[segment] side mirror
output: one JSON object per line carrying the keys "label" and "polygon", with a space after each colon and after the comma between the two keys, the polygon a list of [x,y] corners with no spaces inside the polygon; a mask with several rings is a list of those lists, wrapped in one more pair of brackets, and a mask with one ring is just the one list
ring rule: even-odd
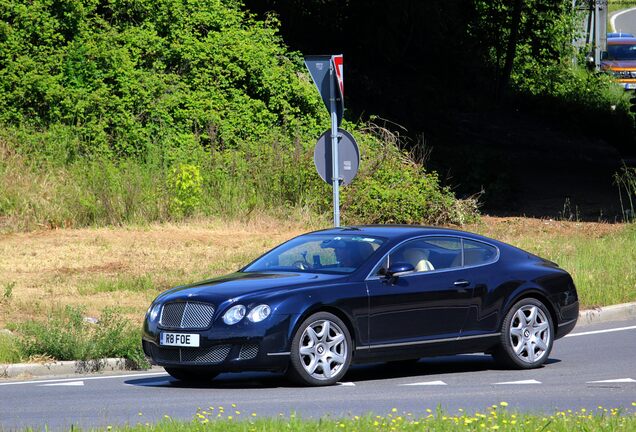
{"label": "side mirror", "polygon": [[388,279],[395,279],[401,276],[403,276],[414,272],[416,270],[412,264],[404,262],[397,262],[390,265],[385,274]]}

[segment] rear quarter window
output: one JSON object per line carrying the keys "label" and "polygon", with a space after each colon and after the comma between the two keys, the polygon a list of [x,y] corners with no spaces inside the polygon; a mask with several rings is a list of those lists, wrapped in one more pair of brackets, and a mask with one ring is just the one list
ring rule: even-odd
{"label": "rear quarter window", "polygon": [[464,266],[470,266],[481,265],[491,263],[497,259],[498,253],[497,247],[484,243],[467,239],[463,239],[464,257]]}

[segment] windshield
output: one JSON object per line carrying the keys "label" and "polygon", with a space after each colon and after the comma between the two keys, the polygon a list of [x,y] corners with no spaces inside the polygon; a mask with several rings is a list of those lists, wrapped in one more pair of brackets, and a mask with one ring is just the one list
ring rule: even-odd
{"label": "windshield", "polygon": [[335,235],[313,234],[295,238],[264,255],[242,271],[249,272],[276,271],[340,273],[351,273],[359,268],[383,243],[383,239],[365,236],[345,235]]}
{"label": "windshield", "polygon": [[608,60],[636,60],[636,43],[634,44],[616,44],[608,45]]}

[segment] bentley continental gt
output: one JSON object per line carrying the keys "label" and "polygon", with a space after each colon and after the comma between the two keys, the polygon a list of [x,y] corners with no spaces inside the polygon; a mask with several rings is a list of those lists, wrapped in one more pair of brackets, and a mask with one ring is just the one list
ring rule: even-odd
{"label": "bentley continental gt", "polygon": [[344,376],[352,363],[411,360],[427,356],[482,352],[490,354],[499,362],[511,368],[526,369],[539,367],[548,359],[554,341],[569,333],[577,322],[579,307],[577,292],[571,276],[557,264],[497,240],[458,230],[411,226],[378,226],[334,228],[303,234],[276,247],[234,273],[165,291],[152,302],[145,317],[142,342],[144,351],[150,362],[161,366],[177,380],[194,381],[210,380],[220,373],[262,370],[286,372],[289,377],[303,385],[317,386],[334,384]]}

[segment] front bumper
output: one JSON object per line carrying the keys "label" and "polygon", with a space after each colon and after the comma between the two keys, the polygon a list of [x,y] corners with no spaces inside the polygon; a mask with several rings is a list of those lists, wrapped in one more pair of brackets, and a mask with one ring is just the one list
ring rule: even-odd
{"label": "front bumper", "polygon": [[[286,369],[289,361],[289,332],[291,320],[291,315],[273,315],[261,323],[252,323],[245,320],[233,326],[217,323],[210,328],[201,331],[179,330],[163,330],[155,324],[145,321],[142,343],[144,352],[150,363],[161,366],[200,369],[222,372],[236,372],[262,370],[280,371]],[[165,331],[172,333],[200,334],[200,347],[173,347],[160,345],[160,334]]]}

